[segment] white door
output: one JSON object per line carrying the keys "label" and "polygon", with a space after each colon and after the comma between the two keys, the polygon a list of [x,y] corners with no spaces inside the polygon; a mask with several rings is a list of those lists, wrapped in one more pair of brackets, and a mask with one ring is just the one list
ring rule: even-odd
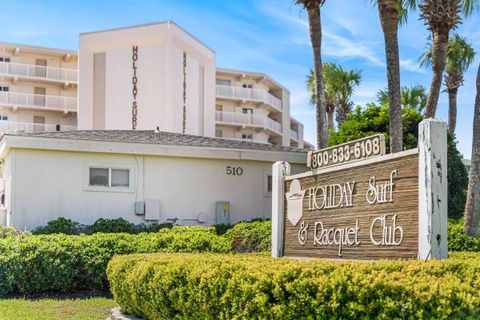
{"label": "white door", "polygon": [[40,132],[46,131],[45,130],[45,117],[43,116],[34,116],[33,119],[34,127],[33,129],[35,133]]}

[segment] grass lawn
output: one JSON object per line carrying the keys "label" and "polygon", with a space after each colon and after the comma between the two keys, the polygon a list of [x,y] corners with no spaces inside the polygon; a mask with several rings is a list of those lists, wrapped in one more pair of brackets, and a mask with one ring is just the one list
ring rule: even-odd
{"label": "grass lawn", "polygon": [[105,320],[108,316],[111,308],[118,306],[113,299],[103,298],[98,298],[78,299],[40,299],[36,300],[14,299],[0,299],[0,320],[14,320],[18,319],[27,320],[58,320],[72,319],[79,320],[94,320],[98,319]]}

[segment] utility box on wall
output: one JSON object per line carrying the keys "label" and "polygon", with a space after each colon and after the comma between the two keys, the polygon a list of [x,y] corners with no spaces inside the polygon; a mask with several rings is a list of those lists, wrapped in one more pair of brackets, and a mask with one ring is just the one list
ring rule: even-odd
{"label": "utility box on wall", "polygon": [[145,202],[145,220],[150,221],[159,221],[160,219],[160,202],[159,200],[151,199],[146,199]]}
{"label": "utility box on wall", "polygon": [[218,224],[230,224],[230,202],[228,201],[217,201],[216,203],[215,218],[215,223]]}

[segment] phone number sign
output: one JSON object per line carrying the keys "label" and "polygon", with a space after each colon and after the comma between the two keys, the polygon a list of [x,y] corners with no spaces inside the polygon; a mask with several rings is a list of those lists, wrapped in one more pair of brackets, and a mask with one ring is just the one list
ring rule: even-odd
{"label": "phone number sign", "polygon": [[357,140],[316,151],[309,151],[306,165],[312,169],[317,169],[337,165],[373,157],[385,155],[385,139],[383,134],[378,134]]}

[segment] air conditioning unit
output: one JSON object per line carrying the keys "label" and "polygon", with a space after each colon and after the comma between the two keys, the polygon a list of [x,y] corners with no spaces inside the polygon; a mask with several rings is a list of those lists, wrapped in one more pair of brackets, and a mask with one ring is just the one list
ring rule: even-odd
{"label": "air conditioning unit", "polygon": [[215,219],[216,224],[230,224],[230,202],[228,201],[217,201],[216,204],[215,216],[216,220]]}

